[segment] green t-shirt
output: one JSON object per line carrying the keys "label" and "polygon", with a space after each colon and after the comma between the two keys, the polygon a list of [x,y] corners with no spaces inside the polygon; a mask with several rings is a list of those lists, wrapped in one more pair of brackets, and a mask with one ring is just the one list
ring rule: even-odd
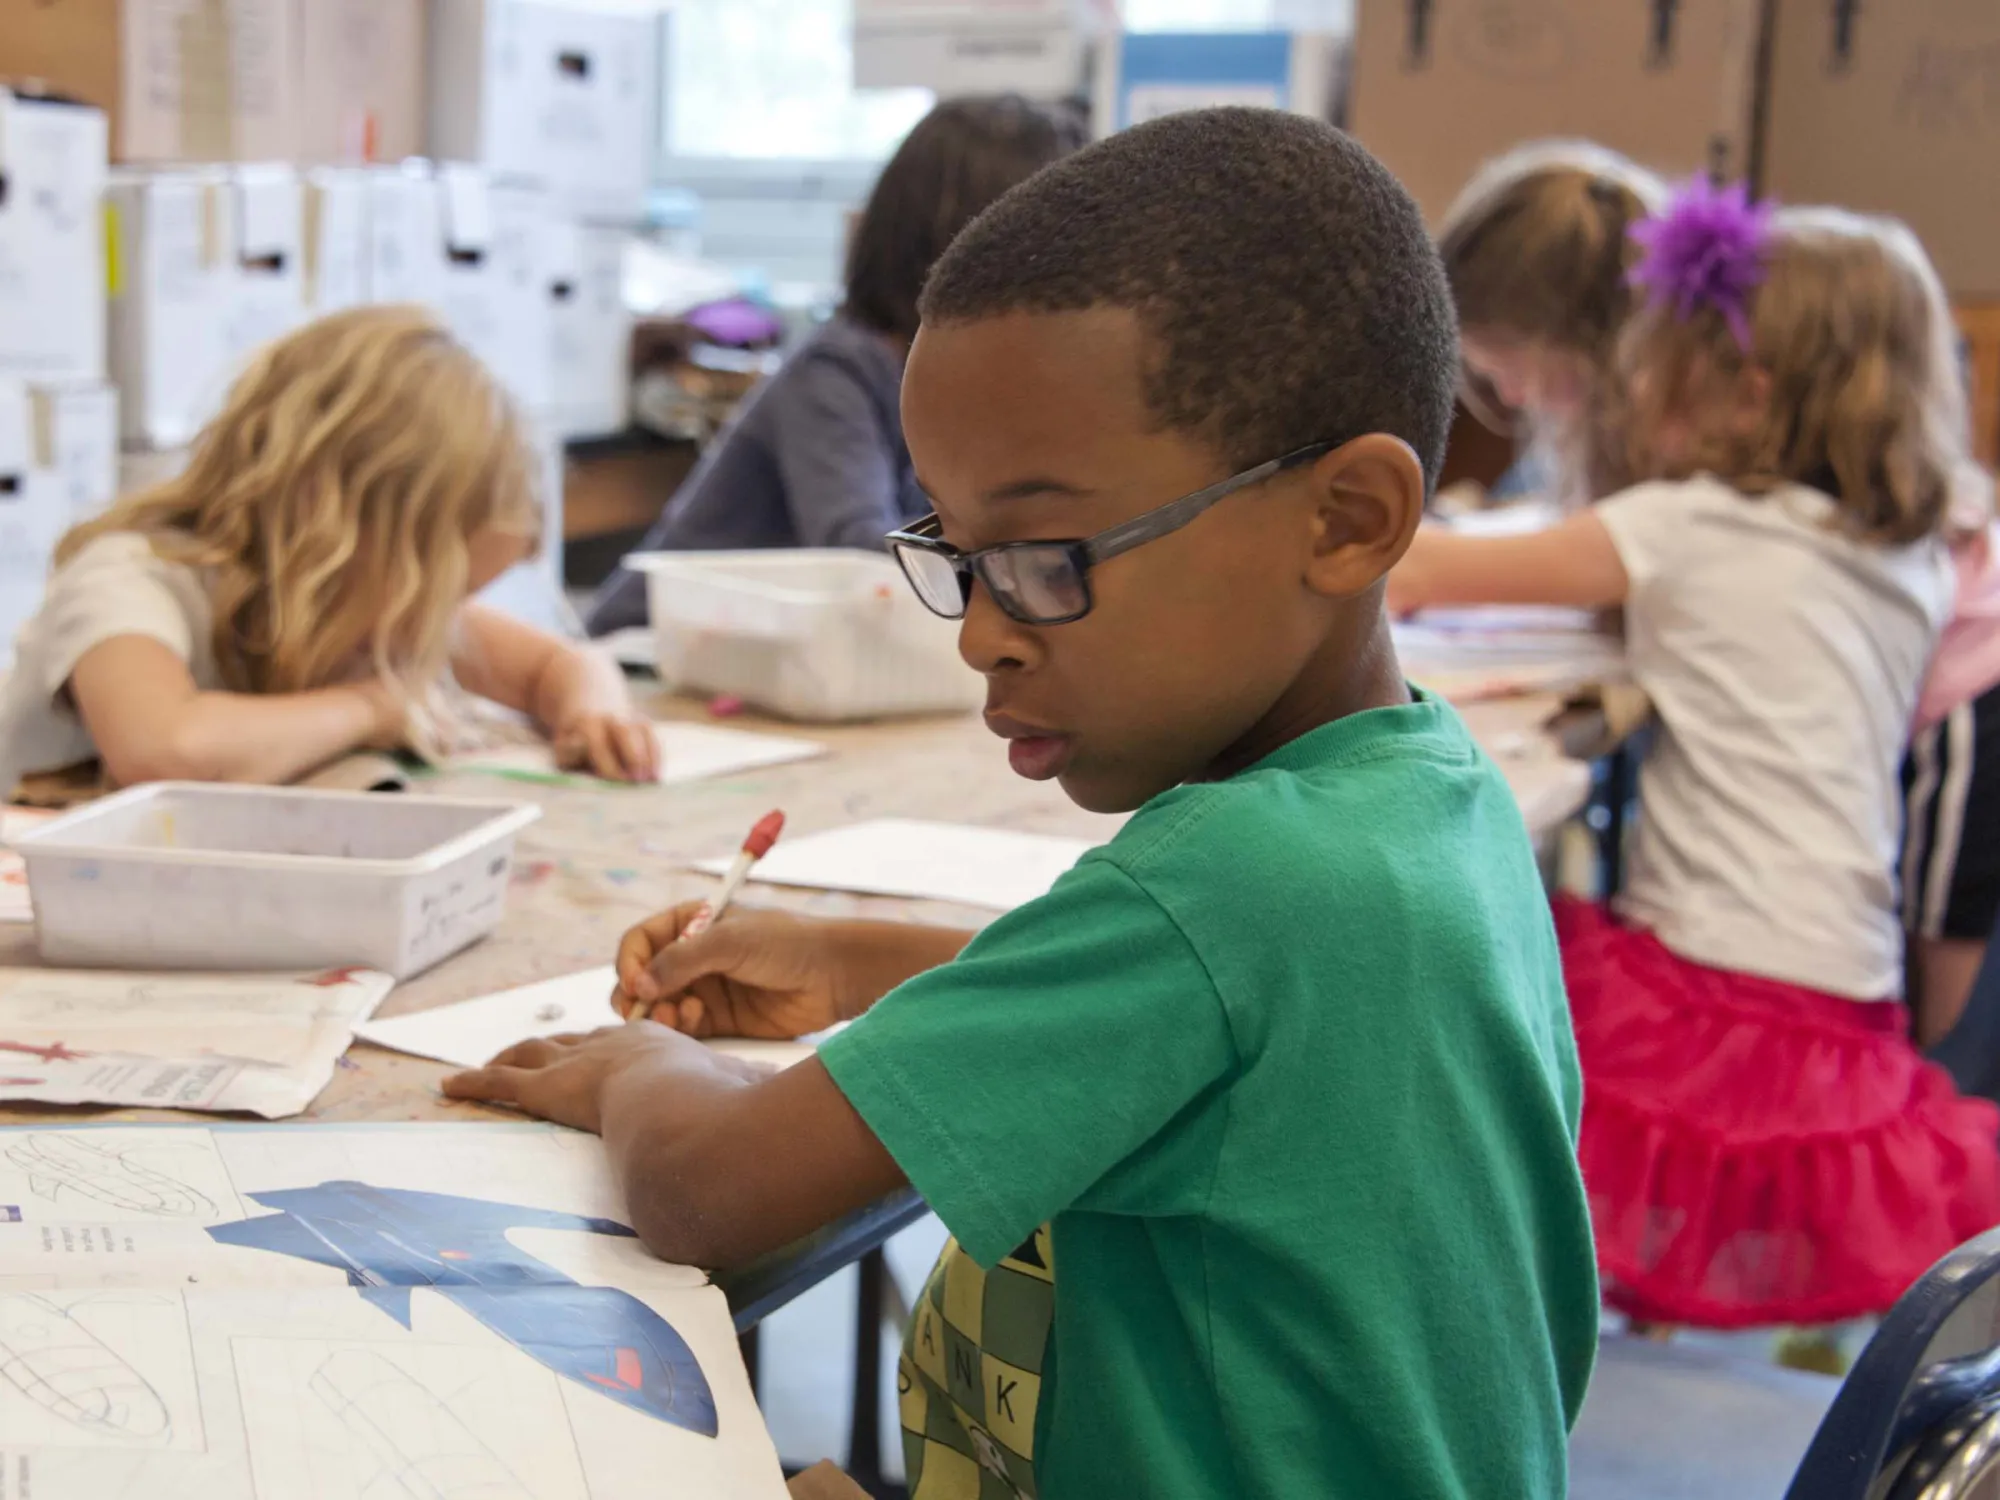
{"label": "green t-shirt", "polygon": [[[1566,1492],[1566,1442],[1594,1357],[1598,1300],[1590,1229],[1574,1152],[1581,1089],[1548,907],[1514,798],[1450,707],[1426,698],[1321,726],[1231,779],[1162,793],[1038,900],[996,921],[955,961],[905,984],[819,1053],[836,1082],[979,1267],[960,1280],[952,1329],[925,1320],[955,1300],[942,1274],[919,1308],[911,1339],[957,1339],[934,1363],[983,1426],[971,1455],[996,1474],[1011,1453],[1033,1465],[971,1494],[1330,1497],[1334,1500],[1543,1500]],[[1053,1317],[1039,1362],[975,1347],[997,1299],[1020,1305],[1027,1276],[1053,1276]]]}

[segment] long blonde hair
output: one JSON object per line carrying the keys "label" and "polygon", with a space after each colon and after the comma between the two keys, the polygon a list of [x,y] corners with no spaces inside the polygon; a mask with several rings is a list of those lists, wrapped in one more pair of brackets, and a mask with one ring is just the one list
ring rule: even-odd
{"label": "long blonde hair", "polygon": [[[1525,435],[1553,458],[1568,499],[1597,499],[1621,486],[1626,477],[1611,460],[1614,449],[1600,439],[1607,413],[1616,406],[1612,369],[1618,337],[1635,303],[1626,276],[1636,258],[1627,231],[1666,202],[1665,181],[1617,152],[1584,140],[1532,142],[1489,161],[1476,173],[1446,215],[1437,240],[1463,330],[1536,347],[1572,361],[1585,382],[1584,415],[1570,423],[1529,414]],[[1465,404],[1489,426],[1504,428],[1496,404],[1467,379]]]}
{"label": "long blonde hair", "polygon": [[[1667,306],[1637,313],[1621,344],[1619,362],[1630,405],[1623,440],[1630,462],[1642,477],[1678,478],[1709,471],[1750,495],[1797,483],[1817,488],[1836,499],[1844,526],[1861,539],[1892,545],[1915,542],[1945,529],[1972,467],[1966,393],[1950,308],[1934,269],[1912,232],[1898,221],[1830,208],[1789,208],[1776,214],[1763,259],[1763,278],[1748,300],[1749,349],[1741,347],[1721,311],[1704,306],[1684,318]],[[1664,453],[1657,436],[1669,422],[1686,425],[1689,439]],[[1767,394],[1746,412],[1741,394],[1753,374],[1761,379]]]}
{"label": "long blonde hair", "polygon": [[490,375],[429,313],[417,307],[378,306],[338,313],[303,328],[263,349],[232,387],[221,413],[199,434],[182,474],[133,495],[66,535],[56,552],[58,565],[107,532],[142,533],[160,556],[201,571],[213,602],[215,658],[226,686],[243,693],[284,693],[322,687],[371,671],[401,684],[415,705],[427,700],[445,676],[454,617],[470,581],[469,540],[485,530],[520,536],[531,551],[541,532],[536,462],[518,415]]}

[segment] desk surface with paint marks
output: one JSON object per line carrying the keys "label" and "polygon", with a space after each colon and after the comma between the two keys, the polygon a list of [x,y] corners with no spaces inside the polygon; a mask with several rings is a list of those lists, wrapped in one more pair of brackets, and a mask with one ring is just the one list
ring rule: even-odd
{"label": "desk surface with paint marks", "polygon": [[[743,719],[732,724],[806,736],[829,745],[828,757],[728,778],[660,788],[538,786],[478,776],[440,778],[425,790],[540,802],[546,815],[520,839],[508,912],[495,935],[394,991],[381,1010],[385,1016],[433,1007],[608,963],[627,927],[666,905],[707,895],[717,882],[683,866],[734,849],[757,816],[782,806],[792,835],[815,832],[870,818],[900,815],[1102,840],[1120,821],[1080,811],[1051,783],[1029,783],[1009,772],[1002,749],[975,717],[850,727],[786,726]],[[1581,806],[1587,787],[1586,767],[1560,758],[1538,730],[1554,701],[1531,697],[1474,706],[1465,716],[1509,777],[1532,831],[1547,834]],[[357,1043],[306,1117],[329,1120],[477,1119],[487,1110],[444,1102],[436,1093],[444,1066]],[[928,902],[757,886],[746,899],[828,916],[866,916],[977,926],[994,913]],[[32,929],[0,928],[0,965],[36,963]],[[160,1111],[62,1111],[110,1119],[186,1119]],[[46,1120],[51,1110],[6,1106],[0,1124]],[[698,709],[680,700],[648,705],[660,717],[699,717]]]}

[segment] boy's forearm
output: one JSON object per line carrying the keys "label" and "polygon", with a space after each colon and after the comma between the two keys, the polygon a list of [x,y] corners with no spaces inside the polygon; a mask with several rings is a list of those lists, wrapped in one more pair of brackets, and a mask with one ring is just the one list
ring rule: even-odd
{"label": "boy's forearm", "polygon": [[970,931],[911,923],[853,920],[838,925],[846,984],[841,1006],[843,1019],[853,1019],[905,981],[954,960],[976,934]]}
{"label": "boy's forearm", "polygon": [[666,1260],[718,1271],[739,1267],[887,1194],[906,1179],[816,1060],[752,1081],[730,1070],[698,1043],[682,1038],[684,1044],[656,1052],[607,1079],[600,1097],[601,1131],[634,1227],[649,1250]]}

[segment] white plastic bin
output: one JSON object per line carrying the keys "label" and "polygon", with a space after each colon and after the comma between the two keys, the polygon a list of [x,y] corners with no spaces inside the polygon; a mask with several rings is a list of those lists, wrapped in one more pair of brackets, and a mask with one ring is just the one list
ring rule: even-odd
{"label": "white plastic bin", "polygon": [[957,655],[957,623],[936,617],[917,600],[892,558],[837,548],[636,554],[626,564],[645,574],[659,671],[665,683],[680,690],[739,696],[752,705],[795,719],[821,722],[968,711],[984,702],[984,680]]}
{"label": "white plastic bin", "polygon": [[541,815],[537,806],[509,802],[184,783],[158,783],[132,789],[73,812],[13,841],[25,861],[42,957],[51,964],[94,967],[283,970],[361,964],[406,980],[494,930],[504,911],[516,834]]}

